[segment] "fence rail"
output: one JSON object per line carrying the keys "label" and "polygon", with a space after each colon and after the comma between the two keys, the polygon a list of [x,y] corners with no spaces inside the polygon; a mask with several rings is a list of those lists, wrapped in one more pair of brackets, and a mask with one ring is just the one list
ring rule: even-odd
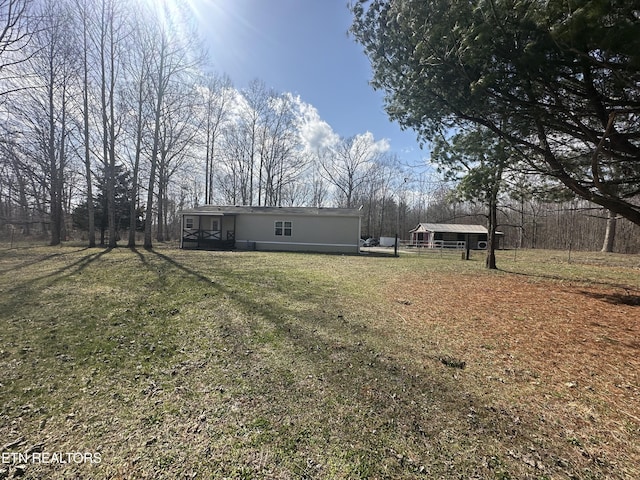
{"label": "fence rail", "polygon": [[402,246],[409,248],[437,250],[441,250],[445,249],[450,250],[464,250],[466,247],[466,241],[450,241],[436,240],[432,242],[426,242],[422,241],[416,242],[403,242]]}

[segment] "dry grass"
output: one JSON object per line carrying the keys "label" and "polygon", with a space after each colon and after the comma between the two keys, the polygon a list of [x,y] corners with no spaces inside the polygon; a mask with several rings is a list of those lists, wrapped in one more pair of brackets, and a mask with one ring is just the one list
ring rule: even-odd
{"label": "dry grass", "polygon": [[252,252],[107,251],[67,247],[0,250],[0,367],[0,443],[3,453],[100,452],[100,464],[48,464],[13,461],[0,464],[0,477],[47,478],[589,478],[640,478],[640,384],[638,377],[640,271],[637,257],[572,254],[572,264],[559,252],[500,252],[498,272],[485,272],[480,261],[405,255],[398,259]]}
{"label": "dry grass", "polygon": [[543,421],[552,435],[579,449],[583,458],[577,457],[579,466],[586,469],[593,464],[608,465],[623,478],[634,478],[640,474],[636,466],[640,464],[640,382],[638,376],[640,369],[640,304],[637,290],[545,281],[529,282],[526,278],[495,274],[439,276],[435,282],[421,280],[417,275],[404,277],[402,284],[394,282],[387,287],[391,296],[402,300],[398,302],[401,314],[412,330],[431,338],[436,334],[440,339],[440,349],[466,363],[466,374],[475,377],[480,390],[499,392],[502,406],[515,407],[525,415]]}

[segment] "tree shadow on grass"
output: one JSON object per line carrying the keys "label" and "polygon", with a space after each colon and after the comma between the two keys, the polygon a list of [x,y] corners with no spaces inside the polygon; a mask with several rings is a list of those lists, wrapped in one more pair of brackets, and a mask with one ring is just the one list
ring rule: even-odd
{"label": "tree shadow on grass", "polygon": [[558,275],[534,273],[528,273],[512,270],[501,268],[496,269],[504,273],[505,273],[521,277],[540,279],[563,282],[571,282],[575,284],[580,283],[587,283],[591,285],[628,290],[634,290],[637,288],[624,284],[607,281],[599,281],[589,280],[585,281],[575,277]]}
{"label": "tree shadow on grass", "polygon": [[[15,311],[23,306],[26,299],[33,300],[38,298],[44,289],[83,271],[92,264],[111,251],[110,248],[82,256],[76,260],[53,271],[24,281],[17,280],[12,287],[6,290],[3,295],[4,299],[0,303],[0,308],[9,311]],[[41,263],[45,266],[47,261],[56,260],[67,255],[71,255],[88,250],[86,247],[77,251],[65,253],[58,253],[21,263],[9,271],[17,271],[25,267]]]}
{"label": "tree shadow on grass", "polygon": [[[195,278],[200,281],[206,282],[210,284],[213,283],[211,279],[197,271],[185,266],[174,259],[168,256],[153,249],[147,249],[146,251],[154,255],[160,259],[164,261],[186,274]],[[148,265],[146,258],[141,252],[133,248],[132,251],[134,251],[145,265]]]}
{"label": "tree shadow on grass", "polygon": [[[149,266],[147,259],[142,253],[136,246],[130,246],[132,247],[127,247],[129,250],[136,254],[139,259],[144,266],[147,267]],[[146,250],[151,252],[153,250]]]}
{"label": "tree shadow on grass", "polygon": [[[0,270],[0,274],[4,274],[8,272],[14,271],[40,263],[50,260],[68,255],[79,253],[88,250],[88,247],[87,247],[76,250],[69,251],[47,254],[49,255],[35,255],[27,261],[23,261],[14,267],[2,270]],[[4,253],[11,253],[11,250],[8,250]]]}
{"label": "tree shadow on grass", "polygon": [[[332,283],[264,265],[253,266],[251,256],[237,259],[250,264],[237,270],[224,261],[214,272],[202,263],[183,263],[172,256],[153,250],[131,250],[149,272],[178,282],[150,282],[158,295],[147,306],[168,309],[178,302],[193,302],[188,317],[164,317],[131,307],[136,320],[104,324],[101,330],[105,343],[116,342],[110,357],[116,379],[131,382],[121,392],[139,400],[141,381],[165,387],[166,391],[154,391],[154,406],[135,407],[139,418],[131,412],[132,422],[117,428],[144,430],[145,437],[158,436],[158,446],[148,445],[135,468],[150,469],[172,453],[181,459],[188,450],[191,465],[201,462],[211,466],[213,455],[220,461],[202,477],[237,477],[240,469],[253,478],[499,478],[532,478],[538,470],[514,458],[530,453],[533,444],[549,473],[566,452],[558,452],[561,433],[546,443],[549,433],[510,399],[501,400],[477,385],[470,365],[464,370],[446,365],[439,356],[437,339],[427,346],[435,355],[403,354],[407,348],[385,330],[392,327],[376,325],[331,296]],[[110,250],[80,257],[71,263],[27,282],[30,295],[39,296],[38,291],[87,268]],[[182,477],[176,463],[167,463],[166,477]],[[123,371],[141,361],[149,377],[133,372]],[[246,460],[257,454],[270,461],[252,465]],[[175,434],[188,424],[192,429],[177,441]],[[130,444],[117,451],[126,456],[133,455]],[[151,337],[142,336],[146,324],[153,327]],[[157,423],[134,423],[157,415]],[[130,285],[146,296],[148,286]],[[98,408],[116,409],[110,396],[107,406],[98,404]],[[161,342],[171,350],[165,355],[158,352]],[[158,349],[150,353],[144,342],[155,344]],[[16,287],[13,301],[21,296]],[[179,401],[175,412],[170,405]],[[182,297],[191,289],[195,294]]]}
{"label": "tree shadow on grass", "polygon": [[614,293],[596,292],[583,290],[579,290],[579,293],[588,297],[606,302],[615,305],[640,306],[640,294],[634,293],[630,290],[625,288],[624,293]]}
{"label": "tree shadow on grass", "polygon": [[[285,437],[296,442],[291,456],[306,451],[320,451],[326,457],[344,455],[344,461],[353,463],[353,472],[360,472],[362,477],[385,475],[406,477],[419,474],[446,475],[454,471],[461,476],[490,475],[505,466],[504,451],[522,452],[545,435],[540,433],[536,421],[507,401],[501,406],[492,396],[484,397],[474,385],[467,389],[464,372],[448,367],[435,355],[409,363],[399,355],[406,347],[380,337],[385,333],[368,325],[367,318],[354,318],[338,304],[331,306],[321,284],[310,286],[308,278],[299,289],[288,272],[267,271],[272,277],[269,284],[258,272],[232,272],[238,278],[218,282],[199,271],[157,251],[149,252],[197,282],[204,282],[229,299],[243,314],[244,326],[229,319],[211,318],[210,332],[228,344],[230,353],[237,356],[231,376],[241,383],[249,383],[248,390],[233,399],[235,404],[251,406],[238,422],[246,427],[254,421],[263,426],[271,425],[271,433],[261,448],[272,449]],[[541,460],[550,465],[563,455],[552,446],[542,445],[545,457]],[[529,467],[511,462],[512,473],[521,474]],[[306,301],[306,310],[292,307],[287,297],[299,303]],[[495,466],[483,462],[483,458],[496,458]],[[307,412],[297,414],[295,407]],[[252,286],[244,291],[241,285]]]}

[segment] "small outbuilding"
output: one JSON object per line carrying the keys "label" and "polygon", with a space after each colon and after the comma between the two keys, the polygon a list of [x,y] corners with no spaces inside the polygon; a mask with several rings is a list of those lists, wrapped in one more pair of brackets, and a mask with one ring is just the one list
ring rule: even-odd
{"label": "small outbuilding", "polygon": [[258,250],[301,251],[358,254],[359,250],[361,219],[360,210],[339,208],[239,206],[222,206],[206,205],[196,208],[180,211],[181,233],[180,247],[187,249],[233,249]]}
{"label": "small outbuilding", "polygon": [[[488,245],[488,232],[487,228],[481,225],[450,224],[420,223],[414,229],[410,230],[410,246],[430,248],[466,248],[468,242],[468,249],[486,249]],[[503,235],[499,232],[496,232],[497,235]]]}

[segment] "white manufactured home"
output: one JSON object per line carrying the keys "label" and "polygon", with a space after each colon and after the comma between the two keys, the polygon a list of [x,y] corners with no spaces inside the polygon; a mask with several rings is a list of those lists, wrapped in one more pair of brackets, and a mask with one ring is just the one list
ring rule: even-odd
{"label": "white manufactured home", "polygon": [[323,252],[359,254],[359,246],[361,223],[360,211],[356,209],[297,207],[227,206],[206,205],[179,212],[182,233],[180,244],[180,248],[211,249],[232,249]]}

